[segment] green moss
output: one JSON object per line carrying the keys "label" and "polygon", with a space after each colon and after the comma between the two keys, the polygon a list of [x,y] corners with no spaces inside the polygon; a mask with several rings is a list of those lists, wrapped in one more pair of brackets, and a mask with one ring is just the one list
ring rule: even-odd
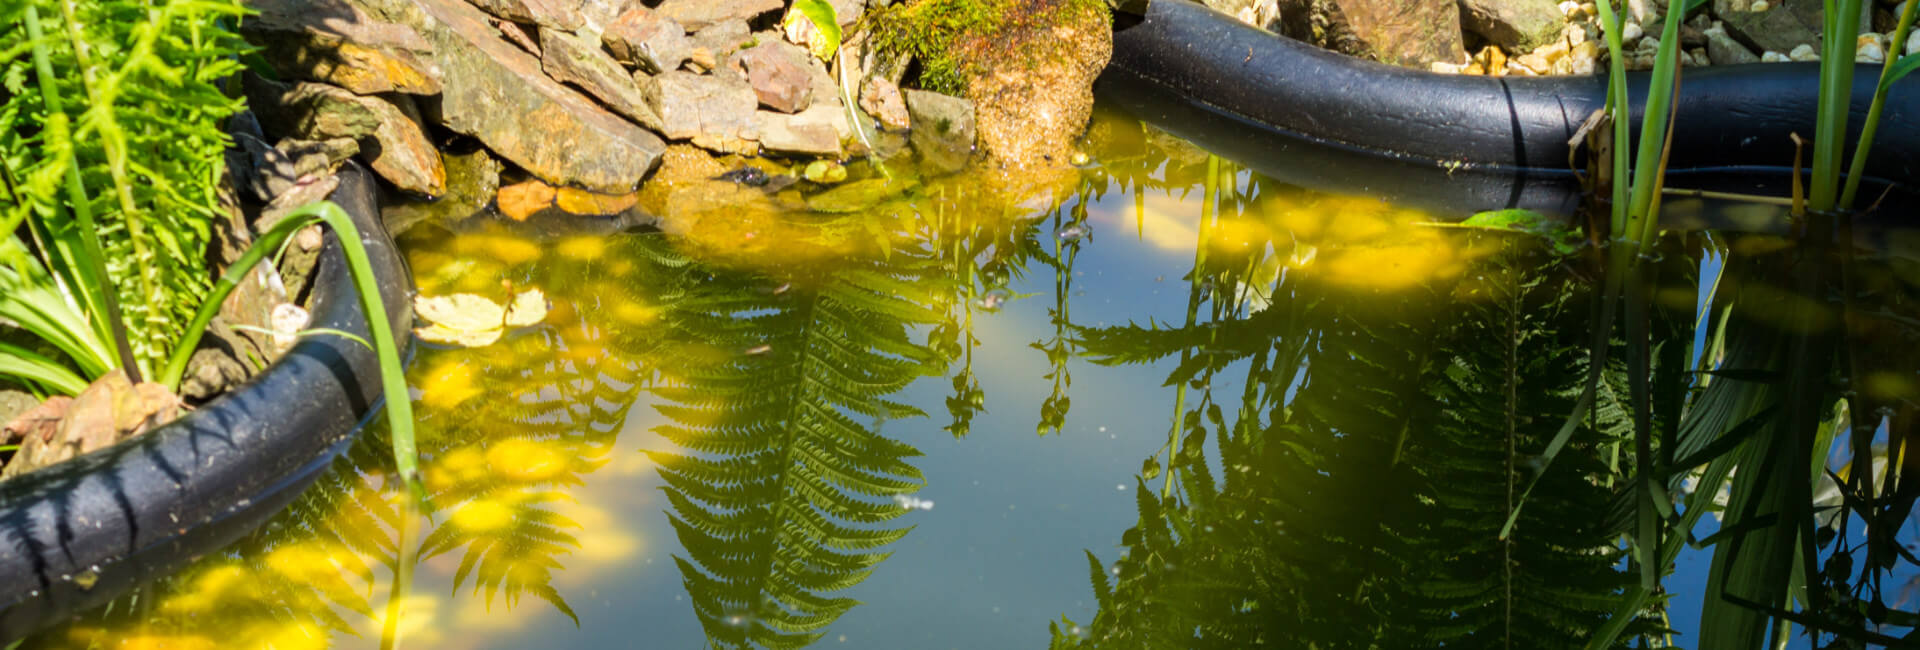
{"label": "green moss", "polygon": [[[980,69],[990,52],[974,51],[978,44],[995,43],[994,36],[1007,29],[1055,24],[1076,19],[1081,12],[1099,12],[1104,16],[1111,6],[1109,0],[920,0],[873,10],[862,21],[861,27],[871,35],[873,47],[884,56],[909,55],[920,63],[919,87],[927,90],[955,95],[964,95],[966,77]],[[1044,56],[1038,50],[1027,53],[1032,56]],[[1049,11],[1036,11],[1036,5],[1045,7]]]}

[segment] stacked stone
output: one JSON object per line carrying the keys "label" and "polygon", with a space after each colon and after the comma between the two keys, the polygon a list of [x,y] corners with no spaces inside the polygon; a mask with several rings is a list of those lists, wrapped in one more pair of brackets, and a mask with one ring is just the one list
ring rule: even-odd
{"label": "stacked stone", "polygon": [[[604,199],[632,195],[674,142],[720,154],[839,158],[861,151],[853,120],[867,120],[902,143],[916,118],[924,113],[943,124],[971,120],[972,106],[902,93],[892,79],[849,71],[862,110],[849,110],[829,66],[807,48],[821,37],[803,17],[787,14],[786,0],[354,0],[315,4],[292,0],[254,0],[261,17],[243,22],[243,32],[288,83],[252,79],[248,97],[269,132],[314,142],[352,138],[373,169],[398,189],[426,196],[469,194],[447,188],[447,163],[428,135],[435,127],[474,139],[495,157],[524,171],[548,189],[502,188],[566,203],[569,190],[601,196],[572,199],[573,206],[631,206],[633,202]],[[843,28],[860,18],[868,0],[832,0]],[[454,167],[481,171],[498,188],[499,164],[462,158]],[[926,157],[949,160],[953,143],[944,143]]]}
{"label": "stacked stone", "polygon": [[[1202,0],[1251,24],[1349,53],[1386,62],[1450,73],[1504,75],[1591,74],[1607,54],[1597,20],[1597,6],[1590,0],[1414,0]],[[1706,65],[1817,60],[1822,20],[1821,0],[1717,0],[1681,27],[1683,65]],[[1666,3],[1658,0],[1627,0],[1621,11],[1625,64],[1630,69],[1652,68]],[[1858,63],[1880,63],[1893,51],[1920,52],[1920,33],[1899,48],[1887,40],[1903,7],[1896,0],[1863,3],[1855,49]],[[1474,45],[1477,51],[1470,56],[1465,45]]]}

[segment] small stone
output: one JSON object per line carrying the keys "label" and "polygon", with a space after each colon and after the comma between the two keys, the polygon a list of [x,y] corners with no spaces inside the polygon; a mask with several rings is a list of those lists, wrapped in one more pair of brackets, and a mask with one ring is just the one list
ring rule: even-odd
{"label": "small stone", "polygon": [[1917,53],[1920,53],[1920,30],[1915,30],[1910,35],[1905,45],[1904,52],[1909,55]]}
{"label": "small stone", "polygon": [[1687,49],[1684,53],[1686,57],[1683,61],[1683,65],[1700,66],[1709,65],[1710,59],[1705,47]]}
{"label": "small stone", "polygon": [[645,80],[650,86],[645,93],[662,122],[660,132],[670,140],[687,141],[711,150],[732,153],[750,153],[755,148],[753,141],[760,139],[760,121],[754,115],[759,101],[753,90],[744,80],[732,75],[700,75],[682,71],[672,71]]}
{"label": "small stone", "polygon": [[1879,34],[1870,32],[1859,35],[1856,40],[1856,63],[1883,63],[1886,59],[1885,37]]}
{"label": "small stone", "polygon": [[1442,61],[1436,61],[1429,64],[1430,71],[1443,74],[1459,74],[1463,72],[1464,64],[1449,63]]}
{"label": "small stone", "polygon": [[1581,12],[1581,4],[1576,0],[1565,0],[1557,5],[1558,10],[1566,17],[1571,18],[1575,17]]}
{"label": "small stone", "polygon": [[1597,4],[1593,2],[1585,2],[1580,5],[1579,16],[1587,18],[1597,17],[1598,13],[1597,8]]}
{"label": "small stone", "polygon": [[658,12],[640,6],[621,14],[606,27],[602,34],[602,42],[615,58],[650,74],[659,74],[679,68],[691,56],[693,45],[682,26]]}
{"label": "small stone", "polygon": [[600,48],[598,43],[571,34],[542,27],[539,33],[543,44],[542,68],[552,79],[581,88],[620,114],[656,131],[661,130],[661,118],[649,105],[640,88],[626,71]]}
{"label": "small stone", "polygon": [[859,103],[862,109],[876,118],[883,127],[897,131],[907,130],[911,125],[909,111],[898,87],[893,83],[883,78],[873,77],[863,84]]}
{"label": "small stone", "polygon": [[700,31],[711,25],[729,21],[750,21],[760,16],[783,8],[785,3],[780,0],[667,0],[658,6],[659,11],[691,31]]}
{"label": "small stone", "polygon": [[732,60],[732,64],[741,67],[760,104],[774,110],[786,113],[796,113],[806,109],[813,100],[813,88],[809,65],[811,58],[807,51],[796,45],[781,40],[764,40],[758,44],[738,53]]}
{"label": "small stone", "polygon": [[1627,22],[1623,28],[1621,36],[1623,43],[1633,43],[1645,35],[1644,29],[1639,23],[1633,22]]}
{"label": "small stone", "polygon": [[1638,41],[1635,46],[1629,49],[1630,53],[1636,56],[1652,57],[1657,56],[1660,44],[1659,38],[1654,37],[1645,37]]}
{"label": "small stone", "polygon": [[585,216],[602,216],[619,214],[634,206],[638,199],[638,192],[615,195],[603,194],[567,187],[557,188],[555,195],[555,202],[560,209],[571,214]]}
{"label": "small stone", "polygon": [[1789,62],[1793,60],[1786,55],[1778,52],[1769,50],[1761,54],[1761,61],[1769,63],[1778,62]]}
{"label": "small stone", "polygon": [[1511,50],[1531,49],[1554,39],[1565,23],[1564,14],[1551,0],[1459,0],[1461,26],[1469,32],[1480,35],[1490,43]]}
{"label": "small stone", "polygon": [[586,23],[578,8],[579,3],[565,0],[469,0],[473,5],[498,18],[514,22],[535,24],[541,27],[570,31],[579,29]]}
{"label": "small stone", "polygon": [[1569,62],[1568,74],[1589,75],[1594,73],[1598,66],[1600,48],[1598,42],[1591,40],[1574,47],[1564,60]]}
{"label": "small stone", "polygon": [[1758,13],[1768,11],[1771,7],[1770,3],[1765,0],[1756,0],[1749,6],[1748,11]]}
{"label": "small stone", "polygon": [[501,187],[497,197],[497,207],[502,214],[516,221],[523,221],[552,205],[556,197],[556,190],[551,186],[536,179]]}
{"label": "small stone", "polygon": [[[694,32],[690,40],[695,51],[704,50],[717,62],[724,62],[741,49],[757,44],[756,39],[747,23],[741,20],[731,20],[714,24]],[[718,63],[708,69],[718,69]],[[690,30],[695,28],[689,26],[685,26]]]}
{"label": "small stone", "polygon": [[305,329],[311,321],[311,315],[305,308],[289,303],[283,303],[274,307],[270,316],[270,325],[274,333],[272,339],[278,352],[284,353],[294,345],[300,332]]}
{"label": "small stone", "polygon": [[1804,62],[1820,60],[1817,52],[1813,46],[1809,44],[1801,44],[1788,53],[1788,57],[1794,61],[1800,61]]}
{"label": "small stone", "polygon": [[1589,34],[1583,25],[1575,24],[1567,26],[1563,34],[1562,40],[1568,45],[1575,45],[1585,42],[1589,39]]}
{"label": "small stone", "polygon": [[1743,64],[1760,62],[1761,58],[1729,35],[1722,26],[1716,24],[1706,30],[1708,59],[1713,64],[1722,65]]}
{"label": "small stone", "polygon": [[791,154],[838,157],[842,154],[840,125],[845,123],[841,105],[820,103],[798,114],[789,114],[759,110],[760,144],[770,152]]}
{"label": "small stone", "polygon": [[499,188],[499,172],[501,167],[484,147],[475,147],[473,151],[465,153],[443,153],[442,158],[446,169],[447,193],[434,201],[405,201],[383,204],[381,215],[390,233],[397,235],[421,223],[450,224],[478,213],[494,200]]}
{"label": "small stone", "polygon": [[816,160],[807,164],[801,173],[802,177],[811,182],[822,184],[831,184],[844,181],[847,175],[845,167],[836,161],[826,160]]}
{"label": "small stone", "polygon": [[963,168],[973,154],[977,137],[974,105],[967,100],[922,90],[905,90],[903,96],[909,111],[913,128],[911,135],[912,145],[923,161],[943,171],[953,172]]}
{"label": "small stone", "polygon": [[1551,73],[1551,63],[1544,55],[1534,52],[1513,58],[1510,62],[1527,70],[1530,74],[1543,75]]}

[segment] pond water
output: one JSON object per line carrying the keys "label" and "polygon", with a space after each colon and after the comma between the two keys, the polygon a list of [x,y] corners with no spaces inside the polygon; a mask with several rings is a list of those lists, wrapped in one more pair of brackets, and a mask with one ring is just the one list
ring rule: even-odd
{"label": "pond water", "polygon": [[[900,164],[820,212],[781,209],[785,198],[725,183],[689,186],[704,201],[660,226],[613,234],[571,234],[483,217],[450,232],[420,227],[402,239],[422,293],[504,297],[531,286],[551,300],[546,320],[485,348],[420,350],[411,367],[431,514],[420,521],[417,570],[394,628],[407,646],[444,648],[757,647],[957,648],[1246,646],[1258,641],[1291,647],[1572,646],[1602,624],[1639,580],[1620,543],[1631,527],[1614,508],[1634,462],[1629,385],[1609,373],[1598,411],[1547,468],[1541,455],[1581,395],[1598,273],[1590,247],[1558,252],[1542,237],[1425,225],[1462,219],[1279,186],[1120,116],[1100,117],[1090,167],[1042,184],[920,173]],[[1817,373],[1851,379],[1849,396],[1876,414],[1867,437],[1883,445],[1904,433],[1915,391],[1914,261],[1878,253],[1823,258],[1778,236],[1690,232],[1666,239],[1651,292],[1656,383],[1651,416],[1666,431],[1691,422],[1711,383],[1753,379],[1687,373],[1696,369]],[[403,516],[382,436],[374,431],[286,513],[235,546],[108,608],[30,640],[27,647],[377,647],[386,627]],[[1662,620],[1691,646],[1712,552],[1681,549],[1665,609],[1655,604],[1625,633],[1659,639]],[[1837,312],[1829,294],[1796,290],[1810,266],[1844,270],[1856,304]],[[1779,353],[1824,345],[1848,367],[1812,370]],[[1887,604],[1905,599],[1911,564],[1885,581]],[[1824,387],[1805,396],[1831,420],[1840,391]],[[1815,447],[1844,471],[1846,436]],[[1731,408],[1737,423],[1791,397]],[[1818,553],[1863,542],[1859,524],[1842,522],[1843,541]],[[1511,536],[1499,538],[1508,514],[1525,502]]]}

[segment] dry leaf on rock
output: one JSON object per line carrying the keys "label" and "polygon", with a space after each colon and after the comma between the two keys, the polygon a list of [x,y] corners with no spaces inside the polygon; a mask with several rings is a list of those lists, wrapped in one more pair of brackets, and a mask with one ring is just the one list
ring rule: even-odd
{"label": "dry leaf on rock", "polygon": [[416,335],[427,342],[470,347],[482,347],[498,341],[509,327],[528,327],[543,320],[547,310],[546,298],[539,289],[528,289],[516,295],[511,305],[506,307],[479,295],[462,293],[445,296],[421,296],[415,299],[415,313],[430,325],[415,330]]}

